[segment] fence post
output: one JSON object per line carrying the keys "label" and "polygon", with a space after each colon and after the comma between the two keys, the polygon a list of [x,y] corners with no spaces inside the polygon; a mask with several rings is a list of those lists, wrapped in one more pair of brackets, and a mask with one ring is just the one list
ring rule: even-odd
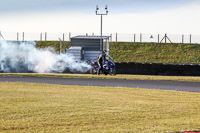
{"label": "fence post", "polygon": [[17,31],[17,41],[19,41],[19,33]]}
{"label": "fence post", "polygon": [[62,52],[62,41],[59,37],[60,43],[60,55]]}
{"label": "fence post", "polygon": [[69,43],[71,40],[71,32],[69,32]]}
{"label": "fence post", "polygon": [[45,32],[45,41],[47,41],[47,32]]}
{"label": "fence post", "polygon": [[23,42],[24,40],[24,33],[23,31],[22,40]]}
{"label": "fence post", "polygon": [[65,34],[63,32],[63,43],[65,40]]}
{"label": "fence post", "polygon": [[110,34],[110,42],[112,42],[112,34]]}
{"label": "fence post", "polygon": [[165,43],[167,43],[167,33],[165,33]]}
{"label": "fence post", "polygon": [[158,43],[160,43],[160,35],[158,33]]}
{"label": "fence post", "polygon": [[40,41],[42,41],[42,33],[40,33]]}
{"label": "fence post", "polygon": [[190,33],[190,43],[192,43],[192,35]]}
{"label": "fence post", "polygon": [[140,42],[142,42],[142,33],[140,33]]}
{"label": "fence post", "polygon": [[134,34],[134,42],[136,42],[136,34]]}
{"label": "fence post", "polygon": [[116,43],[118,40],[118,34],[116,32]]}
{"label": "fence post", "polygon": [[184,43],[184,35],[182,35],[182,43]]}

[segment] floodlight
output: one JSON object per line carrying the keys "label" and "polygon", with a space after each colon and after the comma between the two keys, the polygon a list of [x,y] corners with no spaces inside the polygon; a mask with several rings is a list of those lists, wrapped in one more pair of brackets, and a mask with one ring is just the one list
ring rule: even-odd
{"label": "floodlight", "polygon": [[103,15],[108,15],[108,6],[106,4],[105,8],[106,14],[104,13],[98,13],[99,8],[97,4],[96,7],[96,15],[101,15],[101,30],[100,34],[101,36],[100,43],[101,47],[103,45],[102,38],[102,23]]}
{"label": "floodlight", "polygon": [[108,10],[108,6],[106,4],[105,9],[106,10]]}
{"label": "floodlight", "polygon": [[99,8],[97,4],[96,7],[96,11],[100,9]]}

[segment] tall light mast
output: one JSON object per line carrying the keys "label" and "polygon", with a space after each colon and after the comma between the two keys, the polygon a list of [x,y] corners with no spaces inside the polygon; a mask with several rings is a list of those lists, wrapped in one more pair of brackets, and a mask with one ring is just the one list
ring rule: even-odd
{"label": "tall light mast", "polygon": [[98,4],[96,7],[96,15],[100,15],[101,17],[101,22],[100,35],[101,39],[100,40],[100,45],[101,49],[103,45],[102,34],[102,24],[103,26],[102,22],[103,24],[102,20],[103,22],[102,18],[103,20],[103,15],[108,15],[108,6],[106,4],[105,9],[106,13],[98,13],[99,9]]}

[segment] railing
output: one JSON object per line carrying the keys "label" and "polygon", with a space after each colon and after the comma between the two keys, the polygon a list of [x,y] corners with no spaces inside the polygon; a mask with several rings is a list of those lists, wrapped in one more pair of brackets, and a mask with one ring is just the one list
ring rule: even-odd
{"label": "railing", "polygon": [[[110,36],[110,42],[142,42],[167,43],[199,43],[200,45],[200,35],[184,34],[179,35],[171,34],[141,34],[143,33],[135,34],[123,34],[115,33],[111,33],[109,34],[105,34],[103,35]],[[0,32],[1,35],[0,38],[1,41],[4,37],[6,39],[4,40],[21,41],[58,41],[60,37],[60,39],[66,41],[70,41],[70,38],[79,35],[86,35],[90,36],[93,35],[97,35],[99,34],[91,33],[71,33],[73,32],[59,33],[48,32],[38,33],[18,32]]]}

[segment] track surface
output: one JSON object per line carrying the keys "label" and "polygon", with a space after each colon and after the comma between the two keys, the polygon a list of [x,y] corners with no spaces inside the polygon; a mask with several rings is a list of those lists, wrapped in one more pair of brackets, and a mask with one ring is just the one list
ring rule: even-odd
{"label": "track surface", "polygon": [[89,86],[100,86],[117,87],[121,87],[140,88],[153,89],[170,90],[179,91],[196,92],[200,92],[200,82],[189,82],[169,81],[159,81],[153,80],[155,81],[147,80],[132,80],[112,79],[99,79],[73,78],[65,78],[45,77],[33,77],[13,76],[0,76],[0,82],[19,82],[38,83],[56,84],[63,85],[70,85]]}

